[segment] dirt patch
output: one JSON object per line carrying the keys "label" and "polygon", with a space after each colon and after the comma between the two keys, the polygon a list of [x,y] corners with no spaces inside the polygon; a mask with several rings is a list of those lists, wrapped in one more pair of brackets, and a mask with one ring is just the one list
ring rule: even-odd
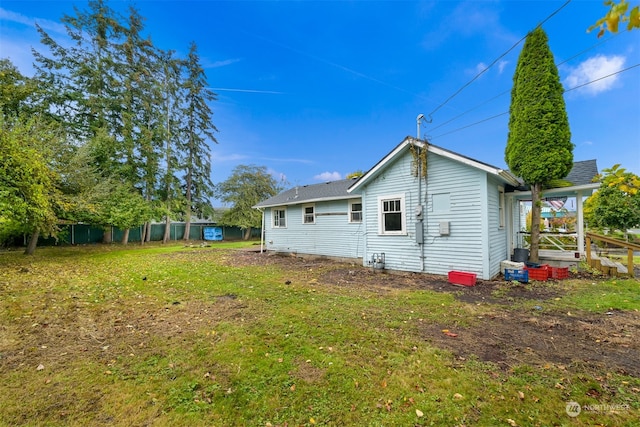
{"label": "dirt patch", "polygon": [[481,319],[479,324],[469,327],[458,327],[449,331],[454,337],[443,332],[448,325],[429,325],[422,330],[426,341],[438,347],[449,350],[461,360],[474,356],[483,361],[492,362],[506,369],[524,363],[542,366],[555,365],[569,368],[574,365],[583,369],[585,365],[602,370],[640,377],[640,362],[637,357],[639,349],[637,338],[640,333],[640,321],[636,313],[624,312],[614,312],[610,314],[582,316],[578,317],[551,313],[534,314],[515,312],[504,312],[499,315]]}
{"label": "dirt patch", "polygon": [[[354,264],[346,264],[324,259],[305,259],[297,257],[272,255],[241,251],[227,258],[227,262],[237,266],[275,264],[291,275],[287,282],[307,283],[311,280],[322,285],[343,287],[351,290],[376,293],[382,295],[398,289],[426,290],[450,293],[459,301],[472,304],[492,304],[494,315],[481,318],[473,325],[451,329],[451,325],[439,324],[427,324],[420,331],[420,338],[434,346],[451,351],[458,360],[473,358],[494,363],[505,369],[521,364],[544,366],[560,366],[567,369],[588,367],[640,377],[640,313],[616,311],[603,313],[558,313],[543,310],[544,302],[562,295],[552,281],[517,284],[502,280],[480,281],[474,287],[454,286],[442,276],[400,272],[379,272]],[[540,301],[530,311],[514,310],[509,307],[514,301]],[[570,272],[571,278],[603,280],[580,271],[579,276]]]}
{"label": "dirt patch", "polygon": [[116,301],[107,309],[99,311],[93,310],[85,304],[76,303],[65,310],[64,314],[58,314],[56,308],[46,309],[32,316],[21,334],[21,340],[0,342],[3,352],[0,358],[0,366],[18,366],[24,364],[36,366],[40,364],[48,366],[73,362],[78,354],[84,354],[100,361],[107,361],[123,355],[134,354],[152,345],[152,339],[172,340],[179,343],[180,339],[205,329],[212,329],[220,321],[239,318],[243,312],[244,305],[236,300],[235,295],[222,295],[211,301],[174,301],[168,304],[160,305],[153,301],[140,299],[134,307],[126,307]]}

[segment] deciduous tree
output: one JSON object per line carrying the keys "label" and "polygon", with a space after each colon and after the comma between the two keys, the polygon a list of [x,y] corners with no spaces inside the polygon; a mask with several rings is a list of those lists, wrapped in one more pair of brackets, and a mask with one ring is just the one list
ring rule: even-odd
{"label": "deciduous tree", "polygon": [[590,228],[601,229],[619,230],[625,233],[629,228],[640,227],[640,194],[637,190],[640,178],[636,175],[615,164],[612,168],[604,169],[600,178],[601,186],[585,203],[585,218]]}
{"label": "deciduous tree", "polygon": [[600,37],[608,30],[612,33],[617,33],[620,25],[626,23],[627,30],[637,29],[640,28],[640,6],[636,5],[630,9],[630,5],[628,0],[621,0],[617,3],[613,0],[607,0],[604,3],[609,9],[604,17],[600,18],[595,24],[588,29],[589,32],[598,27],[599,29],[597,36]]}
{"label": "deciduous tree", "polygon": [[261,226],[261,213],[252,207],[261,201],[277,194],[282,188],[264,166],[246,165],[238,165],[233,171],[229,178],[216,186],[216,194],[223,202],[231,204],[231,208],[223,213],[221,221],[224,225],[236,226],[246,231],[244,235],[245,240],[250,237],[252,228],[257,228]]}

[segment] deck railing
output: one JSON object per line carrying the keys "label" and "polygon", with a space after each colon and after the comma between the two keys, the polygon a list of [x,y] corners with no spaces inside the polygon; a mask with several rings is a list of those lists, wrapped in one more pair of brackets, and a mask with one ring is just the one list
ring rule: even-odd
{"label": "deck railing", "polygon": [[611,237],[590,232],[586,232],[586,249],[587,263],[592,266],[592,240],[596,240],[602,242],[618,247],[627,248],[627,272],[632,278],[634,275],[633,259],[634,251],[640,251],[640,245],[628,242],[625,242]]}
{"label": "deck railing", "polygon": [[[578,251],[577,237],[577,233],[573,232],[553,232],[541,231],[540,236],[539,249],[574,253]],[[530,232],[520,231],[518,237],[518,247],[525,248],[530,248]]]}

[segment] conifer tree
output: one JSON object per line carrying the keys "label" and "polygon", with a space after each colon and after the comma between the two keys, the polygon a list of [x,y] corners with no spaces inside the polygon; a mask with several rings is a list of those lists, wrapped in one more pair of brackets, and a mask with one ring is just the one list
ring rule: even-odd
{"label": "conifer tree", "polygon": [[564,178],[570,172],[573,162],[573,147],[562,87],[552,53],[549,48],[547,34],[540,26],[528,34],[514,74],[511,98],[508,139],[505,151],[505,160],[510,169],[531,186],[532,202],[532,216],[530,261],[538,262],[540,231],[539,225],[541,216],[541,193],[543,188],[552,181]]}
{"label": "conifer tree", "polygon": [[185,175],[184,182],[186,204],[184,240],[189,240],[191,217],[193,211],[202,214],[211,208],[209,199],[213,193],[213,184],[210,177],[211,169],[209,142],[217,143],[214,134],[217,130],[212,121],[212,111],[207,103],[216,99],[216,95],[208,87],[207,80],[198,55],[196,42],[192,42],[185,64],[186,77],[183,84],[184,97],[183,118],[183,129],[181,137],[184,160],[183,166]]}

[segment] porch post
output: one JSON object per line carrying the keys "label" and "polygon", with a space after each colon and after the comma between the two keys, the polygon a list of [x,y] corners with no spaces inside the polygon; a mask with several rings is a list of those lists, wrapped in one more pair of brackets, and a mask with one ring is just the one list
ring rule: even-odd
{"label": "porch post", "polygon": [[576,225],[577,237],[577,249],[580,254],[583,255],[585,254],[585,247],[584,242],[585,232],[584,227],[583,208],[582,191],[578,191],[576,194],[576,207],[577,221]]}

